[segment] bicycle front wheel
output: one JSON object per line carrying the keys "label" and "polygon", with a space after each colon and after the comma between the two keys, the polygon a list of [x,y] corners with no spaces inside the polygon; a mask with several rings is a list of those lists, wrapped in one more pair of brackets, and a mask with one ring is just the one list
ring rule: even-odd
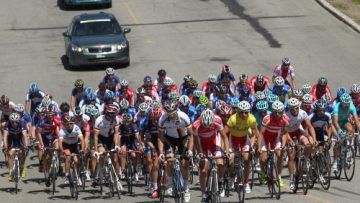
{"label": "bicycle front wheel", "polygon": [[310,168],[310,164],[308,160],[306,159],[302,159],[301,162],[301,168],[302,172],[301,170],[302,187],[304,195],[308,195],[307,194],[309,187]]}
{"label": "bicycle front wheel", "polygon": [[329,163],[328,165],[328,160],[327,160],[325,155],[321,154],[320,153],[318,160],[318,165],[317,169],[318,171],[319,181],[324,190],[328,190],[330,186],[331,176],[331,171]]}
{"label": "bicycle front wheel", "polygon": [[126,169],[126,178],[128,190],[129,195],[130,194],[132,194],[133,190],[133,167],[131,162],[128,162]]}
{"label": "bicycle front wheel", "polygon": [[166,184],[165,184],[166,182],[165,167],[163,166],[160,167],[159,178],[159,184],[158,182],[160,193],[159,195],[160,203],[164,203],[166,188]]}
{"label": "bicycle front wheel", "polygon": [[280,188],[280,181],[277,167],[275,165],[272,167],[272,171],[274,179],[273,178],[272,185],[272,192],[275,196],[278,201],[280,198],[281,193]]}
{"label": "bicycle front wheel", "polygon": [[239,168],[238,170],[238,174],[237,172],[238,177],[236,191],[238,195],[239,202],[242,203],[244,202],[245,198],[245,191],[244,178],[243,169],[242,171],[239,165],[240,170]]}
{"label": "bicycle front wheel", "polygon": [[353,179],[355,168],[355,153],[353,148],[349,146],[348,146],[346,151],[344,163],[344,173],[347,180],[347,181],[351,181]]}
{"label": "bicycle front wheel", "polygon": [[50,174],[52,185],[52,192],[53,196],[55,194],[56,182],[56,170],[55,165],[52,164],[52,166],[50,170],[51,170],[51,174]]}
{"label": "bicycle front wheel", "polygon": [[116,174],[114,167],[112,166],[111,174],[112,178],[111,178],[113,182],[113,185],[118,197],[118,199],[121,199],[120,193],[121,191],[121,187],[122,187],[119,179],[117,175]]}

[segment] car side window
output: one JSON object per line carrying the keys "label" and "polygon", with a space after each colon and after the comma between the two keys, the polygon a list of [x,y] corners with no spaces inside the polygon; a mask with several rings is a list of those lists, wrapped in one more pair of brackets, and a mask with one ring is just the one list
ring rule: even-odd
{"label": "car side window", "polygon": [[73,28],[74,24],[74,20],[73,19],[68,27],[68,31],[67,31],[70,36],[72,33]]}

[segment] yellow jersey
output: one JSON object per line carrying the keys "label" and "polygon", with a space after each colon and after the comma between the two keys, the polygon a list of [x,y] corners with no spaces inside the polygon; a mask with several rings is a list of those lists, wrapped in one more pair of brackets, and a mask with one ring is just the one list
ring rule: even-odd
{"label": "yellow jersey", "polygon": [[240,117],[238,113],[237,113],[233,115],[232,115],[227,122],[228,127],[230,128],[230,132],[231,136],[238,137],[243,137],[249,134],[252,134],[251,128],[256,128],[257,126],[256,118],[255,118],[253,114],[249,113],[247,119],[245,120],[241,118]]}

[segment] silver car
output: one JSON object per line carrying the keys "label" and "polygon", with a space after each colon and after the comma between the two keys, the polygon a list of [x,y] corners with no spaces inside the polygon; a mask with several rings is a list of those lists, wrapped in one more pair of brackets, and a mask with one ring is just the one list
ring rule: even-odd
{"label": "silver car", "polygon": [[129,43],[125,35],[127,33],[131,31],[131,29],[121,27],[115,17],[111,14],[101,12],[94,14],[82,14],[74,17],[67,30],[63,34],[65,42],[65,51],[70,67],[86,65],[109,64],[122,64],[126,66],[130,66]]}

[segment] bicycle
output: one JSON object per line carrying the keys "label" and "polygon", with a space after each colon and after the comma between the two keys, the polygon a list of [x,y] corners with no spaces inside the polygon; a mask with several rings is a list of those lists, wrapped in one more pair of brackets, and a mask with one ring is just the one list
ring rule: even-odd
{"label": "bicycle", "polygon": [[[310,187],[311,189],[314,185],[317,179],[318,179],[320,183],[324,190],[328,190],[330,186],[331,178],[331,169],[329,163],[330,162],[329,145],[327,142],[320,142],[316,148],[315,154],[314,155],[312,159],[312,164],[311,164],[313,167],[311,171],[312,172],[310,178]],[[323,151],[321,152],[319,145],[323,145],[321,144],[325,145],[323,147]]]}
{"label": "bicycle", "polygon": [[15,148],[14,162],[13,167],[11,171],[11,175],[13,176],[13,181],[15,184],[15,192],[17,195],[18,191],[18,184],[21,177],[20,172],[20,168],[19,153],[22,150],[18,148]]}
{"label": "bicycle", "polygon": [[132,153],[138,154],[142,154],[144,152],[137,150],[130,150],[124,153],[126,153],[126,168],[125,172],[127,185],[128,189],[128,193],[131,194],[133,193],[133,180],[135,173],[135,167],[134,169],[133,164],[131,156]]}
{"label": "bicycle", "polygon": [[[96,180],[100,186],[100,193],[102,197],[103,195],[103,184],[106,183],[109,188],[110,194],[109,192],[110,197],[114,197],[116,191],[119,199],[121,199],[121,197],[120,193],[122,189],[122,186],[116,172],[111,160],[111,154],[117,153],[115,149],[111,149],[111,150],[100,153],[97,152],[93,155],[95,156],[97,160],[96,173]],[[104,159],[103,166],[100,166],[99,160],[103,155]]]}
{"label": "bicycle", "polygon": [[75,165],[74,156],[75,158],[76,154],[71,153],[70,158],[70,171],[68,179],[69,181],[69,185],[71,197],[76,199],[75,200],[79,199],[78,198],[78,182],[79,178],[77,169]]}
{"label": "bicycle", "polygon": [[87,154],[81,153],[78,155],[78,174],[81,181],[82,185],[81,185],[83,190],[85,190],[86,175],[86,171],[85,169],[86,165],[86,161],[87,161],[89,156],[90,156],[89,152],[85,153]]}
{"label": "bicycle", "polygon": [[[49,151],[50,153],[50,157],[48,160],[44,160],[46,155],[46,153],[43,154],[43,160],[49,162],[50,159],[50,167],[48,171],[47,168],[45,168],[44,173],[46,184],[46,186],[48,186],[52,185],[52,195],[56,194],[55,193],[56,181],[58,173],[59,165],[58,152],[57,154],[58,149],[49,147],[44,149],[44,152]],[[48,163],[47,165],[49,165]]]}
{"label": "bicycle", "polygon": [[293,146],[292,146],[295,151],[295,158],[294,160],[295,164],[294,185],[293,193],[296,193],[298,189],[300,178],[301,182],[304,196],[305,195],[307,195],[308,191],[309,187],[310,189],[311,165],[310,160],[306,157],[305,157],[304,153],[305,147],[309,147],[312,145],[305,145],[301,144],[300,148],[298,143],[297,143]]}
{"label": "bicycle", "polygon": [[357,153],[359,157],[360,155],[360,135],[359,131],[358,131],[354,133],[354,148],[355,156]]}
{"label": "bicycle", "polygon": [[237,179],[237,184],[235,185],[235,189],[238,195],[239,201],[241,203],[243,203],[245,200],[245,187],[244,183],[245,179],[244,170],[244,163],[242,154],[245,153],[249,153],[241,151],[241,147],[239,145],[238,149],[240,150],[235,153],[235,159],[234,166],[235,172]]}
{"label": "bicycle", "polygon": [[345,177],[347,181],[351,181],[354,175],[355,169],[355,153],[354,148],[352,144],[353,140],[352,141],[353,137],[352,133],[344,132],[341,134],[341,138],[337,141],[337,146],[340,147],[340,156],[337,173],[336,171],[335,173],[335,177],[339,180],[341,175],[343,168],[344,170]]}
{"label": "bicycle", "polygon": [[275,197],[274,196],[279,200],[281,195],[280,182],[278,171],[278,169],[276,165],[275,158],[274,153],[275,155],[275,150],[273,149],[269,149],[271,150],[267,150],[267,157],[265,171],[267,175],[267,182],[269,193],[271,198]]}
{"label": "bicycle", "polygon": [[172,157],[172,159],[174,163],[173,168],[173,190],[175,203],[184,203],[185,188],[183,187],[185,186],[184,181],[183,175],[181,170],[181,166],[180,159],[185,158],[184,155],[175,154],[173,159]]}
{"label": "bicycle", "polygon": [[160,161],[159,173],[158,180],[159,192],[160,190],[159,199],[160,203],[164,203],[165,196],[167,187],[166,186],[167,175],[166,174],[166,166],[167,162],[165,161],[161,162]]}

